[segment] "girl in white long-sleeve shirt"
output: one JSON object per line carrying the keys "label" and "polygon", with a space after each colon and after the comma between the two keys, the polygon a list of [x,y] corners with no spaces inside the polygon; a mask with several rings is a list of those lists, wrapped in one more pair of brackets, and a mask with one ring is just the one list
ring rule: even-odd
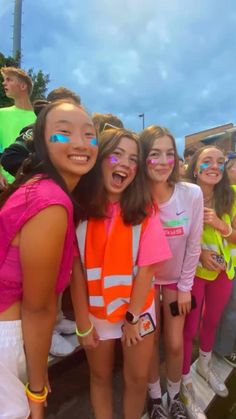
{"label": "girl in white long-sleeve shirt", "polygon": [[[191,291],[194,276],[200,253],[200,244],[203,222],[203,199],[201,189],[195,185],[183,182],[178,182],[178,157],[174,138],[167,129],[156,126],[149,126],[141,133],[140,138],[144,154],[144,158],[149,185],[151,189],[153,198],[158,207],[159,215],[161,221],[173,255],[172,259],[159,265],[155,276],[157,317],[160,313],[160,295],[162,295],[164,320],[164,334],[166,362],[168,401],[168,409],[173,419],[187,418],[186,410],[179,396],[182,371],[183,353],[183,328],[186,314],[191,310]],[[159,357],[155,346],[149,378],[149,414],[151,419],[166,418],[167,414],[162,404],[159,374]],[[176,316],[171,315],[170,305],[175,301],[180,314]],[[159,340],[159,332],[156,339]]]}

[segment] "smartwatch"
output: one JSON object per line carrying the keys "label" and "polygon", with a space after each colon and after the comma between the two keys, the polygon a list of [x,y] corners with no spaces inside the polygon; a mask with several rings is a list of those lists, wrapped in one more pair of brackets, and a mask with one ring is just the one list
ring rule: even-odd
{"label": "smartwatch", "polygon": [[125,318],[127,322],[133,325],[137,323],[138,323],[139,319],[139,315],[136,315],[129,311],[127,311],[125,315]]}

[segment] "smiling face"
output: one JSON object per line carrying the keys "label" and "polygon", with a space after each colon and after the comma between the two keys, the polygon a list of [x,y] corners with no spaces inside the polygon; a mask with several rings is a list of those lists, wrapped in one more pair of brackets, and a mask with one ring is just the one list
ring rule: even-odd
{"label": "smiling face", "polygon": [[116,147],[113,152],[103,159],[101,167],[102,171],[104,186],[106,190],[108,195],[108,199],[112,202],[118,201],[120,198],[122,193],[131,183],[134,179],[136,175],[138,164],[138,149],[137,145],[135,141],[127,137],[122,137],[120,141]]}
{"label": "smiling face", "polygon": [[201,187],[201,185],[214,186],[220,182],[223,176],[224,171],[225,167],[225,158],[223,152],[219,149],[212,147],[213,148],[208,148],[202,151],[198,158],[194,172],[197,177],[197,182]]}
{"label": "smiling face", "polygon": [[148,176],[151,181],[159,183],[167,182],[167,181],[171,174],[173,170],[175,162],[175,152],[171,138],[167,135],[156,139],[153,143],[146,160]]}
{"label": "smiling face", "polygon": [[97,156],[98,150],[94,127],[91,119],[83,109],[71,103],[63,103],[50,110],[46,117],[45,134],[45,140],[50,160],[58,172],[63,178],[70,190],[74,188],[81,176],[86,173],[94,166]]}

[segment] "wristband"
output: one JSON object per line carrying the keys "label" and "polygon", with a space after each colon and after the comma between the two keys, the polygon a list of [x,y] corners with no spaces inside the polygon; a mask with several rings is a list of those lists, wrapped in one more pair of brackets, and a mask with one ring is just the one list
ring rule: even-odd
{"label": "wristband", "polygon": [[41,393],[37,392],[34,392],[30,390],[29,383],[27,383],[25,387],[26,394],[29,400],[30,400],[37,403],[43,403],[46,401],[48,393],[48,390],[46,386],[44,386],[43,390]]}
{"label": "wristband", "polygon": [[85,337],[89,335],[92,331],[94,327],[94,324],[93,326],[92,322],[90,327],[87,331],[83,332],[80,332],[76,326],[76,335],[79,337]]}
{"label": "wristband", "polygon": [[232,234],[233,230],[231,225],[228,225],[229,230],[227,234],[222,234],[220,235],[224,238],[227,238],[228,237]]}

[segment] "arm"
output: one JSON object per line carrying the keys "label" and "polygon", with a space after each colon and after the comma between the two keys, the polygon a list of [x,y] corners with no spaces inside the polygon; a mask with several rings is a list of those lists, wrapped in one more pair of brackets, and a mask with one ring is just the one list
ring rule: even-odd
{"label": "arm", "polygon": [[[83,272],[80,259],[77,255],[74,259],[73,270],[70,286],[72,302],[74,310],[77,327],[79,331],[84,332],[88,330],[91,326],[91,322],[89,318],[88,300],[88,296],[86,282]],[[89,335],[83,338],[78,339],[82,345],[86,347],[96,347],[99,341],[99,338],[94,328]]]}
{"label": "arm", "polygon": [[[53,205],[41,211],[27,222],[22,229],[20,235],[20,255],[23,277],[22,321],[22,325],[26,356],[29,384],[32,391],[41,391],[45,384],[47,368],[47,359],[51,341],[52,331],[55,323],[57,308],[57,300],[55,290],[55,286],[60,266],[67,227],[67,211],[61,206],[57,205]],[[37,405],[34,403],[34,409],[42,409],[41,404]]]}
{"label": "arm", "polygon": [[203,225],[203,199],[201,190],[199,189],[195,195],[194,199],[192,201],[192,218],[190,221],[190,229],[186,244],[186,247],[184,259],[182,267],[180,279],[178,283],[178,295],[177,299],[178,301],[179,311],[181,314],[185,314],[190,311],[191,305],[191,291],[193,283],[195,273],[196,269],[199,259],[201,251],[201,240]]}
{"label": "arm", "polygon": [[[134,285],[132,291],[129,305],[128,310],[129,311],[136,315],[139,315],[144,305],[149,291],[150,291],[155,270],[156,270],[156,264],[152,264],[154,265],[139,267],[137,275],[134,281]],[[142,340],[142,338],[139,333],[139,323],[134,325],[130,324],[126,321],[124,323],[124,333],[122,339],[124,341],[126,341],[127,347],[137,343]]]}

